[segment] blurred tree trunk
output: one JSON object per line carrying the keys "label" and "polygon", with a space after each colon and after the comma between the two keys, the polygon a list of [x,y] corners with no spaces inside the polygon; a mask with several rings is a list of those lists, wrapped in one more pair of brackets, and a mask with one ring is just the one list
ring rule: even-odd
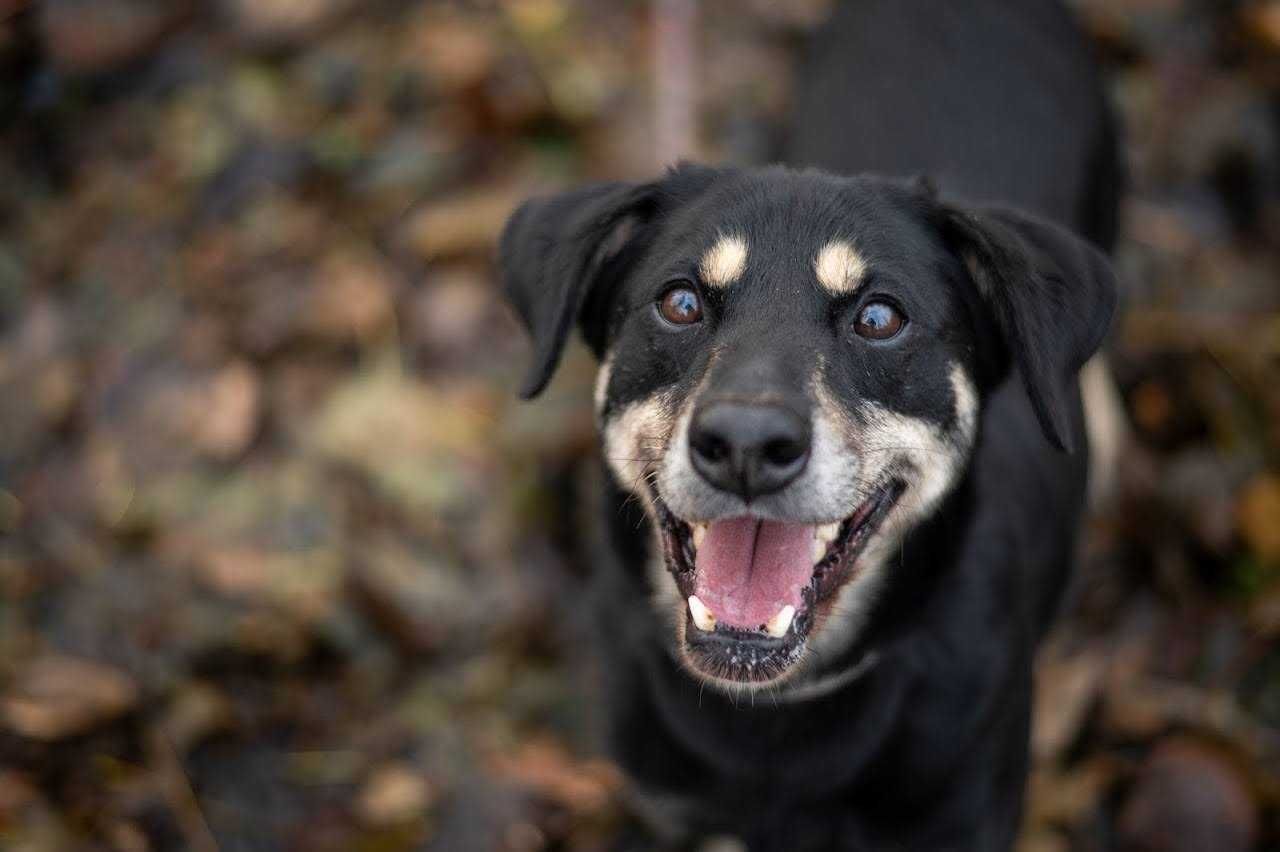
{"label": "blurred tree trunk", "polygon": [[695,38],[697,15],[697,0],[655,0],[652,8],[654,37],[652,53],[655,107],[655,164],[660,170],[684,158],[694,157],[696,151],[696,126],[695,122],[696,94],[694,90]]}

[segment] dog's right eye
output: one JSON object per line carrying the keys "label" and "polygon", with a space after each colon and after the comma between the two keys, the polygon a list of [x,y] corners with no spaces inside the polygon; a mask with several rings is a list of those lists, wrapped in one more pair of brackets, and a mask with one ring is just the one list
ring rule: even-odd
{"label": "dog's right eye", "polygon": [[664,320],[675,325],[687,325],[699,322],[702,318],[702,308],[700,299],[696,291],[686,284],[679,284],[666,290],[657,303],[658,312]]}
{"label": "dog's right eye", "polygon": [[887,340],[897,335],[905,324],[905,319],[896,308],[885,302],[873,302],[862,309],[854,326],[855,333],[861,337],[877,341]]}

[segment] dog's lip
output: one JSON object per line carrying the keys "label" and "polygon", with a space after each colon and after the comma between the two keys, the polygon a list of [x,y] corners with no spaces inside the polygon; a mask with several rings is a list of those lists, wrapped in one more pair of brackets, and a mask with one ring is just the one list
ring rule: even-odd
{"label": "dog's lip", "polygon": [[653,502],[658,517],[666,567],[673,577],[685,603],[684,642],[694,665],[712,675],[731,682],[770,681],[788,669],[800,656],[818,610],[857,574],[857,556],[906,488],[904,482],[892,478],[876,486],[852,514],[838,521],[839,529],[823,556],[814,564],[809,584],[801,591],[802,603],[789,617],[789,622],[779,636],[762,625],[758,631],[713,622],[710,630],[695,623],[692,611],[702,604],[693,594],[697,573],[693,530],[699,522],[690,522],[676,516],[662,498],[655,485],[651,483]]}

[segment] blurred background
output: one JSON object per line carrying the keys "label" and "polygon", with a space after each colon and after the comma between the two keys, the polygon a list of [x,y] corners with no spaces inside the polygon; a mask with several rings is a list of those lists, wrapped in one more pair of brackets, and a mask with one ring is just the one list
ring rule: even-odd
{"label": "blurred background", "polygon": [[[635,821],[618,772],[596,753],[574,638],[585,529],[571,507],[588,499],[596,469],[588,396],[593,364],[578,349],[542,400],[518,405],[513,393],[528,344],[496,296],[490,256],[503,219],[525,194],[594,177],[647,176],[676,154],[743,163],[768,161],[783,131],[798,51],[828,6],[821,0],[692,3],[570,0],[0,0],[0,847],[7,849],[602,849]],[[1280,108],[1280,3],[1227,0],[1080,0],[1125,126],[1130,185],[1118,258],[1127,305],[1110,347],[1131,430],[1108,511],[1091,523],[1075,590],[1043,656],[1023,851],[1280,849]]]}

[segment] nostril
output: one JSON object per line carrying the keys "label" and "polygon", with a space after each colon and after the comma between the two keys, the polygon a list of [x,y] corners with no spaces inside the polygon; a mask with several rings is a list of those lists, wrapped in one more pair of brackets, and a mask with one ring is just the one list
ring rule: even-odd
{"label": "nostril", "polygon": [[762,455],[767,462],[780,467],[790,465],[802,457],[806,451],[806,447],[801,441],[790,439],[776,439],[767,442],[762,449]]}
{"label": "nostril", "polygon": [[698,454],[709,462],[719,462],[725,460],[730,454],[729,443],[718,435],[704,433],[694,439],[694,449]]}

